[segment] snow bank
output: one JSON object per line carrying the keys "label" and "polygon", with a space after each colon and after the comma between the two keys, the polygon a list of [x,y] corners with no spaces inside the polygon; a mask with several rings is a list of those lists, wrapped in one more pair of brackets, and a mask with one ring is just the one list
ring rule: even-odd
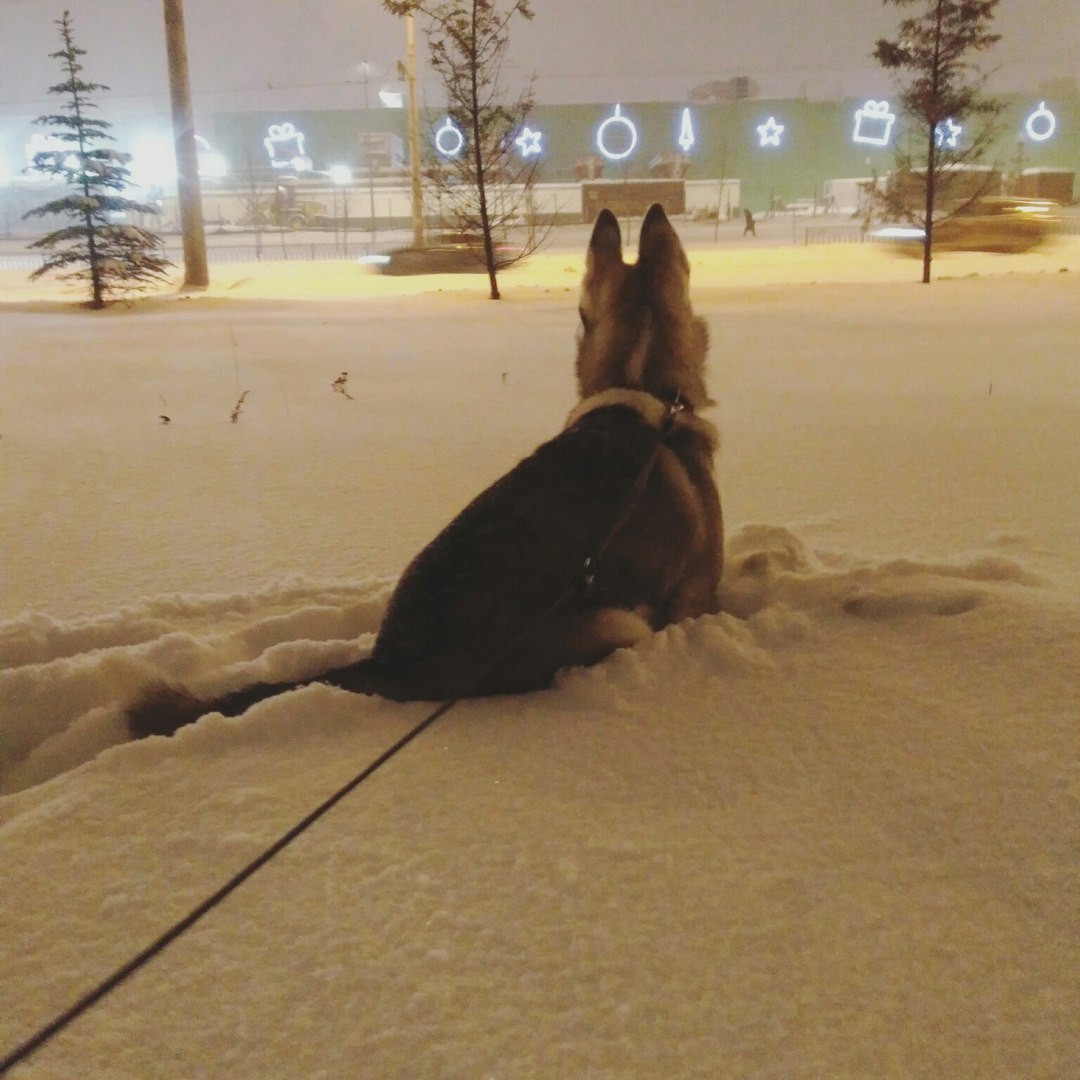
{"label": "snow bank", "polygon": [[[823,567],[792,533],[767,525],[734,533],[729,591],[739,611],[679,625],[593,669],[568,671],[551,692],[462,704],[170,952],[28,1065],[27,1077],[65,1076],[74,1060],[101,1077],[176,1076],[708,1075],[1060,1077],[1075,1045],[1074,823],[1067,781],[1075,750],[1075,604],[1063,604],[1004,561]],[[175,737],[117,747],[71,774],[0,802],[6,937],[4,1043],[39,1023],[181,913],[418,720],[425,710],[313,686],[257,706],[241,719],[209,717]],[[232,650],[221,640],[217,680],[230,679]],[[304,643],[304,663],[324,646]]]}
{"label": "snow bank", "polygon": [[[891,284],[892,264],[848,250],[811,257],[833,284],[787,286],[776,273],[810,274],[810,256],[746,253],[741,286],[694,251],[697,306],[710,325],[728,539],[724,613],[673,627],[591,669],[566,671],[550,692],[462,703],[165,954],[21,1068],[27,1078],[501,1076],[964,1077],[1061,1080],[1077,1061],[1076,721],[1080,713],[1080,386],[1075,367],[1075,274],[995,275],[1021,262],[980,259],[977,279]],[[296,300],[333,277],[332,269],[287,267],[259,300],[259,268],[237,278],[232,293],[92,315],[35,302],[5,310],[6,354],[0,365],[0,615],[0,926],[0,1050],[14,1045],[156,936],[423,717],[427,709],[311,686],[260,704],[238,719],[210,716],[172,738],[117,745],[116,707],[158,674],[216,693],[253,677],[296,678],[363,654],[407,559],[471,496],[559,426],[574,398],[571,364],[577,265],[569,260],[491,306],[462,281],[371,292],[350,266],[337,271],[337,301]],[[252,392],[236,425],[228,412],[244,389]],[[330,388],[346,370],[353,402]]]}

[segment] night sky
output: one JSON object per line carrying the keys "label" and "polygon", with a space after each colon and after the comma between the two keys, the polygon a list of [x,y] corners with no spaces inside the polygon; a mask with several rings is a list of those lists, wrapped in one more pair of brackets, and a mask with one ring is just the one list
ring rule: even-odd
{"label": "night sky", "polygon": [[[513,27],[510,78],[537,76],[537,97],[543,103],[682,100],[696,83],[748,74],[758,83],[762,96],[835,98],[879,92],[888,78],[869,57],[876,37],[894,32],[902,11],[874,0],[624,0],[616,6],[579,0],[534,0],[535,21]],[[393,65],[404,53],[404,28],[374,0],[185,0],[195,104],[214,111],[278,107],[355,107],[363,104],[360,62],[371,61],[370,95],[379,87],[398,88]],[[110,109],[161,109],[167,98],[160,0],[0,0],[0,116],[37,112],[57,71],[46,55],[58,47],[54,23],[65,5],[71,10],[79,44],[88,51],[85,74],[111,85]],[[1075,0],[1002,0],[996,24],[1004,39],[992,55],[998,89],[1036,91],[1047,79],[1080,77],[1080,4]],[[438,97],[436,83],[424,77],[425,101]],[[417,53],[424,64],[426,43],[420,33]]]}

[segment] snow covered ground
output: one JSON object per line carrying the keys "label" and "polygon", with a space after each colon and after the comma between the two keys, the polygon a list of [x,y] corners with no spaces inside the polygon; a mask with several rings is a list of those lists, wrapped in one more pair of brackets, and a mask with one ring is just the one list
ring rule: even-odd
{"label": "snow covered ground", "polygon": [[[12,1074],[29,1078],[599,1077],[1060,1078],[1074,1076],[1079,1047],[1076,731],[1080,710],[1080,240],[1021,256],[945,255],[930,289],[916,283],[918,267],[873,247],[692,249],[694,302],[712,328],[711,382],[724,443],[718,468],[728,527],[725,613],[673,628],[593,669],[568,671],[551,692],[461,704],[173,947]],[[470,497],[559,427],[573,403],[572,355],[581,254],[552,251],[503,276],[506,300],[491,304],[480,278],[381,279],[347,263],[225,267],[207,294],[91,313],[70,305],[56,287],[0,272],[0,792],[0,1055],[150,941],[421,718],[427,710],[310,686],[229,720],[211,716],[174,737],[117,746],[116,707],[154,672],[215,691],[258,677],[295,678],[362,653],[404,564]]]}

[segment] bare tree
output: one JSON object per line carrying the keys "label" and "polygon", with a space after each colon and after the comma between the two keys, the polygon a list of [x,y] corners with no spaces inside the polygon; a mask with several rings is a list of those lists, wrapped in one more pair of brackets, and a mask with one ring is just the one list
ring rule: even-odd
{"label": "bare tree", "polygon": [[[934,225],[967,205],[984,191],[967,186],[962,200],[949,199],[949,190],[964,167],[980,162],[993,139],[1002,104],[984,93],[988,75],[977,66],[972,57],[989,49],[1000,40],[1000,35],[989,32],[999,0],[882,0],[902,8],[917,8],[916,12],[900,22],[896,40],[878,39],[873,55],[884,68],[901,73],[900,106],[911,123],[914,149],[904,145],[897,151],[897,170],[903,182],[878,196],[890,212],[924,229],[923,282],[929,283]],[[926,177],[921,205],[911,199],[912,181],[922,188],[922,176]]]}
{"label": "bare tree", "polygon": [[434,142],[438,155],[426,174],[435,187],[442,210],[457,231],[481,237],[492,299],[500,299],[496,271],[513,260],[496,251],[496,240],[508,226],[529,222],[528,238],[516,259],[536,249],[540,241],[534,229],[533,188],[539,155],[539,135],[525,133],[524,124],[534,105],[531,82],[515,99],[505,100],[501,77],[509,42],[509,24],[514,16],[533,19],[529,0],[517,0],[501,9],[494,0],[384,0],[384,7],[396,15],[423,14],[426,18],[431,65],[440,79],[447,95],[447,117],[436,125]]}

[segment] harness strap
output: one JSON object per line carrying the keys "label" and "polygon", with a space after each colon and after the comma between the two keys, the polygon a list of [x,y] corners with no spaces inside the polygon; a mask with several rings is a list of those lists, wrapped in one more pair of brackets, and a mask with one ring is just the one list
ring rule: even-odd
{"label": "harness strap", "polygon": [[[629,407],[639,414],[646,423],[659,432],[671,421],[672,405],[645,391],[620,388],[611,388],[590,396],[580,401],[570,413],[565,424],[565,428],[571,427],[589,413],[598,409],[616,406]],[[679,396],[676,392],[675,402],[679,402]]]}

